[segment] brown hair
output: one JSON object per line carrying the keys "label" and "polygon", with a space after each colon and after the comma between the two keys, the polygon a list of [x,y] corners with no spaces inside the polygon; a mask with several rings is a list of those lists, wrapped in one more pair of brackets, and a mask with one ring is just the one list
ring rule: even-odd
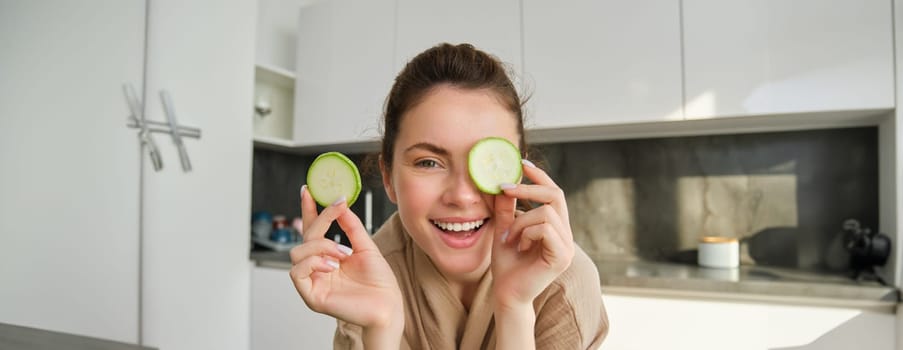
{"label": "brown hair", "polygon": [[504,66],[497,58],[482,51],[469,44],[454,45],[446,43],[442,43],[419,54],[410,61],[398,75],[386,100],[382,126],[381,159],[387,171],[391,171],[394,153],[394,148],[404,114],[420,102],[431,91],[438,86],[443,85],[472,90],[486,89],[492,92],[506,108],[515,115],[520,139],[519,144],[522,156],[526,156],[526,143],[525,139],[522,107],[526,100],[521,100]]}

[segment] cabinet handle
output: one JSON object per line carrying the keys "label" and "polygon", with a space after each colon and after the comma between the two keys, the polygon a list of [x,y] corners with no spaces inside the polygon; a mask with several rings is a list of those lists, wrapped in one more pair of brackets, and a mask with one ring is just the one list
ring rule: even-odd
{"label": "cabinet handle", "polygon": [[162,159],[159,150],[154,141],[151,135],[143,111],[143,105],[138,98],[132,85],[130,84],[123,84],[123,91],[131,113],[129,117],[130,122],[140,129],[138,136],[142,146],[147,148],[155,171],[159,171],[163,168]]}

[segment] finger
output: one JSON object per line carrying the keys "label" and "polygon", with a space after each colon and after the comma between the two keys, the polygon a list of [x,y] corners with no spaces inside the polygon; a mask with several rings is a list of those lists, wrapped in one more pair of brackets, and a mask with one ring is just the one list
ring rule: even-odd
{"label": "finger", "polygon": [[521,252],[527,251],[536,244],[540,244],[542,249],[542,258],[549,266],[556,266],[561,262],[569,260],[571,253],[560,236],[554,232],[555,230],[551,224],[544,224],[531,226],[524,229],[520,242],[518,242],[518,251]]}
{"label": "finger", "polygon": [[516,184],[518,185],[507,185],[503,191],[506,195],[520,199],[549,205],[556,210],[558,216],[567,217],[567,208],[564,193],[561,189],[556,186],[540,185]]}
{"label": "finger", "polygon": [[346,234],[355,250],[361,251],[372,250],[378,250],[378,248],[375,244],[359,218],[352,210],[345,210],[337,219],[338,224]]}
{"label": "finger", "polygon": [[494,244],[500,245],[508,239],[509,229],[515,218],[516,198],[505,195],[495,195],[494,198],[494,206],[492,219],[494,227]]}
{"label": "finger", "polygon": [[290,272],[293,280],[300,281],[300,280],[309,279],[312,274],[318,272],[328,273],[334,271],[340,267],[339,262],[331,258],[320,256],[310,256],[305,259],[301,260],[297,264],[293,265]]}
{"label": "finger", "polygon": [[529,180],[535,184],[542,185],[558,187],[558,186],[548,174],[544,171],[536,166],[528,160],[524,159],[522,160],[523,166],[523,170],[524,174]]}
{"label": "finger", "polygon": [[304,227],[309,227],[313,221],[317,218],[317,209],[316,204],[312,197],[307,190],[307,185],[303,185],[300,191],[300,197],[301,215]]}
{"label": "finger", "polygon": [[311,256],[292,266],[289,273],[292,281],[296,289],[305,301],[306,304],[313,309],[309,302],[311,295],[310,293],[313,286],[313,282],[311,276],[315,273],[327,273],[335,271],[338,267],[338,263],[328,258],[317,256]]}
{"label": "finger", "polygon": [[523,230],[530,226],[539,225],[549,223],[558,232],[564,231],[569,232],[568,230],[563,230],[563,226],[561,220],[556,211],[549,206],[544,205],[524,213],[516,218],[509,229],[510,234],[506,241],[507,242],[519,242]]}
{"label": "finger", "polygon": [[291,249],[290,254],[290,258],[293,265],[311,256],[329,256],[338,261],[340,261],[351,254],[352,252],[351,248],[338,244],[333,241],[325,239],[319,239],[307,241]]}
{"label": "finger", "polygon": [[316,216],[314,220],[309,223],[305,223],[303,237],[305,241],[324,238],[325,234],[328,230],[333,221],[335,221],[347,208],[347,204],[345,201],[344,196],[325,209],[320,214]]}
{"label": "finger", "polygon": [[537,193],[525,192],[532,187],[524,187],[532,185],[520,184],[502,184],[502,189],[506,194],[514,196],[520,199],[525,199],[524,205],[529,209],[531,209],[530,201],[545,204],[553,204],[560,214],[565,215],[567,212],[564,194],[559,187],[545,171],[537,167],[530,161],[526,159],[522,159],[522,167],[525,177],[536,186],[551,188]]}

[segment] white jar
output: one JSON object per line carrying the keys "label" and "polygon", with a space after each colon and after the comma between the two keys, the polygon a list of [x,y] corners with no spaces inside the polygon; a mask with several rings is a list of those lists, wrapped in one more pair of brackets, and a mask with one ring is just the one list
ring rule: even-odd
{"label": "white jar", "polygon": [[700,266],[714,268],[737,268],[739,265],[739,242],[736,238],[724,237],[707,236],[700,238],[700,242],[698,248],[698,263]]}

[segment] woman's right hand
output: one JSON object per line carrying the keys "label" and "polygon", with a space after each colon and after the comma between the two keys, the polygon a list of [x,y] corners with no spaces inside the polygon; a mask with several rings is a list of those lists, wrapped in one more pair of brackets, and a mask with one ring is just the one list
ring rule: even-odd
{"label": "woman's right hand", "polygon": [[[390,267],[358,218],[348,207],[343,198],[318,214],[315,202],[306,189],[302,186],[301,197],[304,242],[290,251],[292,266],[290,275],[295,287],[309,308],[317,312],[329,315],[362,327],[364,331],[398,333],[403,329],[404,316],[402,295],[394,274]],[[354,248],[353,252],[348,248],[324,237],[333,220],[337,221],[350,240]]]}

